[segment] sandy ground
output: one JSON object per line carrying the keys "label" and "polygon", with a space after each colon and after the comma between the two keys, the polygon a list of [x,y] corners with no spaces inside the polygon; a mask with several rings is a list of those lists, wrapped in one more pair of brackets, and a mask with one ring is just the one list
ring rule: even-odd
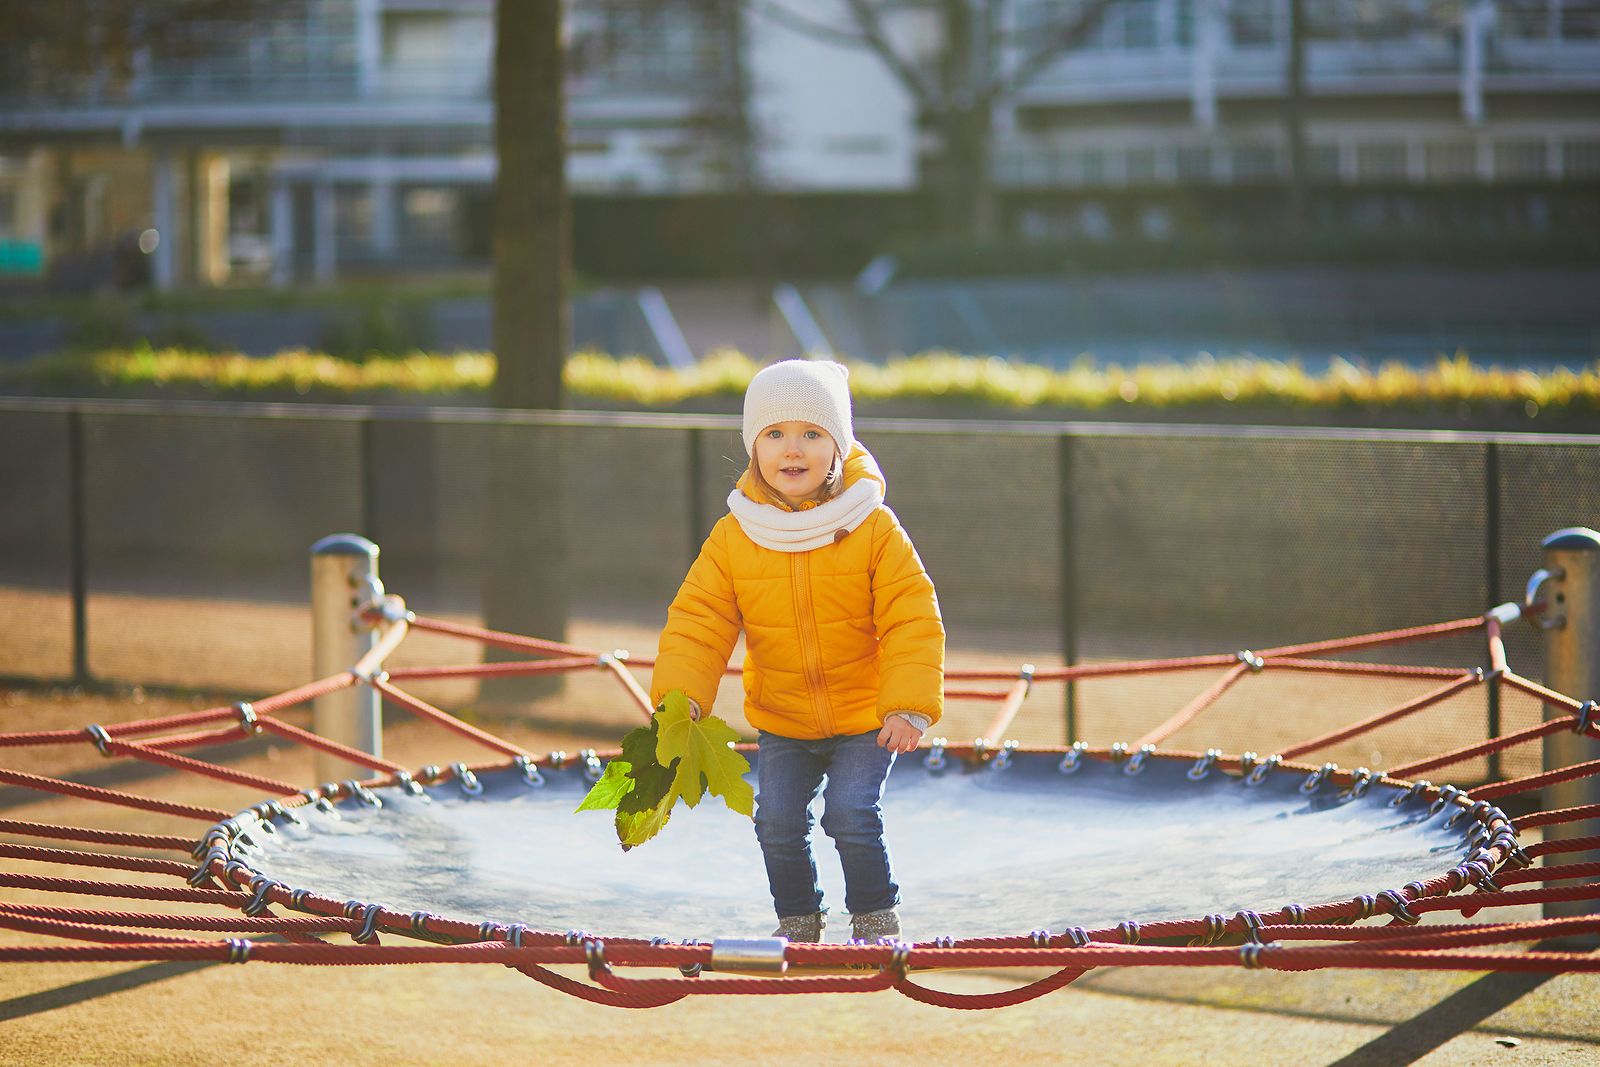
{"label": "sandy ground", "polygon": [[[1032,1062],[1201,1064],[1239,1060],[1277,1064],[1571,1064],[1600,1062],[1600,1016],[1591,1006],[1599,986],[1592,977],[1392,972],[1265,973],[1241,970],[1153,968],[1104,970],[1035,1002],[997,1011],[957,1012],[920,1005],[895,994],[701,998],[641,1013],[598,1007],[561,995],[505,968],[490,966],[307,968],[257,965],[83,964],[0,965],[0,1064],[188,1064],[225,1050],[263,1063],[355,1056],[401,1062],[578,1064],[618,1056],[638,1063],[871,1062],[920,1065],[974,1059]],[[156,658],[101,648],[95,669],[114,675],[133,669],[203,687],[207,665],[254,654],[265,692],[303,680],[303,610],[288,607],[241,609],[223,602],[186,603],[187,622],[161,602],[102,598],[95,606],[97,625],[164,627],[186,635]],[[1263,677],[1252,694],[1233,697],[1167,747],[1273,748],[1380,709],[1420,690],[1412,683]],[[434,686],[425,695],[536,751],[611,744],[634,720],[614,681],[595,674],[516,719],[476,706],[476,690],[460,684]],[[28,686],[0,692],[0,731],[65,728],[176,713],[207,702],[151,694],[105,697]],[[1104,684],[1083,696],[1090,741],[1127,739],[1173,712],[1215,676],[1195,675]],[[0,789],[0,817],[192,835],[190,821]],[[1453,747],[1481,715],[1481,706],[1454,701],[1429,714],[1430,726],[1367,739],[1331,754],[1343,764],[1393,765],[1409,749]],[[385,737],[386,755],[407,766],[484,757],[482,751],[438,729],[394,716]],[[0,767],[69,776],[101,774],[106,765],[87,743],[41,749],[0,749]],[[231,808],[258,800],[251,791],[174,774],[115,787]],[[1039,685],[1010,733],[1025,741],[1060,742],[1062,688]],[[292,748],[257,749],[238,766],[291,782],[315,781],[310,757]],[[61,654],[49,629],[26,627],[0,614],[0,650],[41,660]],[[927,984],[959,992],[989,992],[1028,982],[1042,974],[993,972],[929,975]],[[612,624],[575,624],[574,641],[652,652],[653,634]],[[396,662],[469,662],[477,652],[460,642],[420,638],[406,645]],[[941,732],[962,739],[982,733],[994,706],[967,700],[954,704]],[[96,878],[109,873],[0,859],[0,870]],[[64,903],[62,896],[4,889],[0,900]],[[741,729],[734,680],[717,709]],[[955,651],[955,663],[1015,665],[1016,660]],[[92,906],[156,911],[160,905],[102,900]],[[0,944],[38,944],[41,938],[0,931]],[[1508,722],[1537,709],[1507,708]]]}

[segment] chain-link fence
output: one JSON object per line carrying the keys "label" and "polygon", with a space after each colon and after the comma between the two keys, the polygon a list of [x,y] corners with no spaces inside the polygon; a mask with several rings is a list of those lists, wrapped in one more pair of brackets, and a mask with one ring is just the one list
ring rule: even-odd
{"label": "chain-link fence", "polygon": [[[0,405],[0,677],[53,680],[90,679],[259,693],[304,682],[310,669],[307,547],[327,532],[359,532],[380,543],[383,579],[418,612],[555,635],[586,645],[650,654],[670,600],[743,464],[736,418],[714,417],[10,400]],[[862,420],[858,433],[886,470],[889,502],[906,526],[939,590],[953,666],[1013,667],[1247,649],[1477,615],[1518,595],[1550,530],[1600,520],[1600,438],[1443,433]],[[1426,683],[1267,674],[1239,686],[1168,745],[1272,751],[1418,694]],[[1013,731],[1024,742],[1127,741],[1178,708],[1216,676],[1197,674],[1036,687]],[[1342,763],[1386,766],[1536,721],[1539,705],[1479,688],[1328,754]],[[542,697],[533,715],[592,724],[604,735],[636,714],[614,683],[596,674]],[[1373,652],[1385,661],[1472,666],[1485,661],[1476,636]],[[993,706],[956,700],[940,729],[954,738],[979,734]],[[1534,631],[1519,624],[1507,636],[1513,666],[1537,677],[1541,652]],[[414,660],[470,659],[476,648],[420,639],[402,650]],[[470,684],[441,685],[432,695],[459,708],[485,698]],[[728,681],[717,711],[741,726],[737,679]],[[1538,753],[1508,755],[1508,772]]]}

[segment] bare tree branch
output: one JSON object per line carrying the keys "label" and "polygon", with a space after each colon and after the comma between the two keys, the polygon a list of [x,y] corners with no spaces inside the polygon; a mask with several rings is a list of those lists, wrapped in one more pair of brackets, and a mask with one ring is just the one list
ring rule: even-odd
{"label": "bare tree branch", "polygon": [[892,72],[913,95],[921,106],[931,109],[937,105],[935,94],[926,84],[912,62],[899,54],[888,39],[878,13],[867,0],[846,0],[859,29],[872,49],[880,56]]}
{"label": "bare tree branch", "polygon": [[1061,55],[1082,46],[1103,23],[1104,17],[1117,0],[1092,0],[1074,11],[1072,18],[1063,20],[1048,29],[1039,43],[1019,62],[1011,77],[996,83],[990,99],[1005,99],[1021,91],[1036,77],[1055,63]]}
{"label": "bare tree branch", "polygon": [[871,44],[863,34],[856,30],[832,25],[810,17],[798,14],[776,0],[743,0],[750,11],[775,23],[823,42],[851,47],[872,48]]}

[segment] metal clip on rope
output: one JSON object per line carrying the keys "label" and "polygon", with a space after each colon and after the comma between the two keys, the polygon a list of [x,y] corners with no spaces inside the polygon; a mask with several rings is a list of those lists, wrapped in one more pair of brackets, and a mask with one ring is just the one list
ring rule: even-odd
{"label": "metal clip on rope", "polygon": [[1388,902],[1390,906],[1390,911],[1399,922],[1406,926],[1415,925],[1420,921],[1420,917],[1409,909],[1409,901],[1401,891],[1391,889],[1380,892],[1377,896],[1378,900]]}
{"label": "metal clip on rope", "polygon": [[580,751],[580,756],[583,760],[585,766],[584,773],[586,780],[592,783],[596,782],[603,776],[603,767],[595,749],[587,748]]}
{"label": "metal clip on rope", "polygon": [[1576,723],[1574,729],[1576,733],[1585,734],[1600,721],[1600,701],[1591,699],[1583,703],[1576,714]]}
{"label": "metal clip on rope", "polygon": [[472,797],[480,796],[484,791],[484,787],[474,772],[463,762],[458,761],[450,765],[463,796]]}
{"label": "metal clip on rope", "polygon": [[1145,744],[1140,750],[1129,757],[1123,768],[1123,773],[1130,776],[1138,774],[1145,769],[1148,760],[1154,755],[1157,747],[1153,744]]}
{"label": "metal clip on rope", "polygon": [[1209,748],[1186,773],[1186,777],[1192,781],[1200,781],[1208,776],[1212,768],[1221,758],[1223,754],[1221,749],[1215,748]]}
{"label": "metal clip on rope", "polygon": [[363,805],[374,808],[381,808],[383,804],[382,800],[373,792],[360,783],[353,779],[347,779],[340,784],[339,788],[348,795],[356,799]]}
{"label": "metal clip on rope", "polygon": [[543,787],[546,783],[532,757],[526,756],[516,756],[513,762],[528,785],[534,787]]}
{"label": "metal clip on rope", "polygon": [[107,731],[98,724],[90,724],[85,727],[85,732],[102,756],[108,758],[112,756],[109,746],[111,739]]}
{"label": "metal clip on rope", "polygon": [[931,772],[941,771],[946,765],[945,751],[948,743],[945,737],[937,737],[932,739],[929,751],[924,761],[925,769]]}
{"label": "metal clip on rope", "polygon": [[1266,781],[1268,776],[1281,762],[1282,756],[1274,754],[1255,766],[1245,778],[1245,784],[1252,787],[1259,786]]}
{"label": "metal clip on rope", "polygon": [[1265,668],[1264,660],[1253,652],[1249,650],[1240,650],[1235,653],[1236,658],[1243,664],[1249,667],[1252,673],[1259,673]]}
{"label": "metal clip on rope", "polygon": [[1002,743],[1000,751],[996,754],[989,766],[991,771],[1000,772],[1011,766],[1013,753],[1018,746],[1018,742],[1014,740],[1007,740]]}
{"label": "metal clip on rope", "polygon": [[1204,947],[1214,943],[1222,938],[1226,931],[1226,917],[1218,912],[1205,916],[1206,931],[1188,941],[1188,947]]}
{"label": "metal clip on rope", "polygon": [[1073,774],[1081,768],[1083,756],[1088,747],[1087,742],[1079,741],[1073,743],[1072,747],[1064,755],[1058,766],[1058,771],[1063,774]]}
{"label": "metal clip on rope", "polygon": [[1315,793],[1324,781],[1328,780],[1337,770],[1337,764],[1333,762],[1326,762],[1318,770],[1311,772],[1298,788],[1300,793],[1308,795]]}

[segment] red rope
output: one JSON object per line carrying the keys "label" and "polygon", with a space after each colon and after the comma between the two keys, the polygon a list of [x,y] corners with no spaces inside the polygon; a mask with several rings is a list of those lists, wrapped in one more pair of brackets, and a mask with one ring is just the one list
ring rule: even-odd
{"label": "red rope", "polygon": [[1264,662],[1267,668],[1305,672],[1384,677],[1420,678],[1456,678],[1468,672],[1466,668],[1395,665],[1276,657]]}
{"label": "red rope", "polygon": [[1490,800],[1538,789],[1544,786],[1575,780],[1600,773],[1600,760],[1592,760],[1564,768],[1516,779],[1508,780],[1474,789],[1473,797]]}
{"label": "red rope", "polygon": [[0,887],[27,889],[73,894],[194,903],[217,904],[238,908],[248,902],[249,894],[228,890],[142,885],[127,883],[114,883],[0,872]]}
{"label": "red rope", "polygon": [[[1453,764],[1493,752],[1503,750],[1554,733],[1570,729],[1574,720],[1570,716],[1563,720],[1551,720],[1526,729],[1486,740],[1477,744],[1397,767],[1389,772],[1393,777],[1410,777],[1423,771]],[[1474,790],[1474,796],[1481,796],[1481,790]]]}
{"label": "red rope", "polygon": [[177,861],[10,844],[0,842],[0,857],[81,866],[90,866],[121,870],[186,877],[194,870],[194,864],[184,864]]}
{"label": "red rope", "polygon": [[1508,670],[1501,675],[1502,683],[1539,698],[1544,702],[1571,712],[1579,711],[1582,705],[1581,701],[1557,692]]}
{"label": "red rope", "polygon": [[589,656],[518,662],[502,662],[452,666],[399,668],[387,671],[389,678],[394,681],[424,679],[472,677],[519,676],[597,668],[601,666],[597,656]]}
{"label": "red rope", "polygon": [[1517,818],[1516,823],[1520,829],[1529,829],[1541,826],[1571,822],[1600,817],[1600,803],[1538,812]]}
{"label": "red rope", "polygon": [[297,727],[274,716],[257,716],[257,724],[262,730],[317,750],[338,756],[348,761],[373,770],[395,773],[405,769],[400,765]]}
{"label": "red rope", "polygon": [[152,812],[194,818],[213,824],[229,817],[231,813],[223,810],[168,802],[77,783],[0,768],[0,784],[14,785],[37,790],[140,809]]}
{"label": "red rope", "polygon": [[1600,836],[1587,836],[1583,837],[1547,839],[1527,846],[1525,850],[1528,855],[1535,858],[1547,854],[1580,852],[1600,849]]}
{"label": "red rope", "polygon": [[460,720],[416,697],[397,689],[385,681],[376,678],[372,684],[385,698],[454,732],[476,741],[502,754],[513,756],[532,756],[529,752]]}
{"label": "red rope", "polygon": [[112,739],[106,743],[108,750],[149,762],[239,785],[272,792],[276,797],[296,793],[299,788],[293,784],[225,767],[139,744]]}
{"label": "red rope", "polygon": [[961,1010],[979,1010],[1011,1006],[1032,1000],[1064,987],[1086,973],[1083,969],[1063,968],[1046,977],[1027,985],[1008,990],[984,994],[956,994],[921,986],[904,977],[895,982],[893,988],[912,1000],[940,1007]]}
{"label": "red rope", "polygon": [[170,850],[188,853],[194,846],[194,841],[177,836],[139,834],[0,819],[0,832],[28,836]]}
{"label": "red rope", "polygon": [[1453,633],[1480,628],[1484,622],[1482,616],[1448,622],[1367,634],[1344,638],[1259,650],[1256,654],[1265,659],[1314,655],[1325,652],[1364,648],[1382,645],[1397,644],[1440,637]]}
{"label": "red rope", "polygon": [[534,638],[472,626],[452,623],[428,617],[415,617],[409,621],[412,629],[449,635],[477,641],[484,644],[509,650],[539,652],[551,655],[586,657],[592,661],[598,657],[599,652],[563,643]]}
{"label": "red rope", "polygon": [[287,691],[283,693],[252,702],[252,708],[258,716],[272,715],[287,709],[354,685],[358,681],[352,673],[344,672]]}
{"label": "red rope", "polygon": [[1150,731],[1133,743],[1134,748],[1157,744],[1188,723],[1213,704],[1230,688],[1243,677],[1249,666],[1242,662],[1236,662],[1235,666],[1164,723]]}
{"label": "red rope", "polygon": [[[1292,758],[1322,749],[1388,724],[1437,704],[1482,681],[1477,673],[1468,673],[1459,676],[1452,681],[1388,710],[1356,723],[1283,749],[1281,754],[1285,758]],[[1391,775],[1399,775],[1399,771],[1391,771]]]}

